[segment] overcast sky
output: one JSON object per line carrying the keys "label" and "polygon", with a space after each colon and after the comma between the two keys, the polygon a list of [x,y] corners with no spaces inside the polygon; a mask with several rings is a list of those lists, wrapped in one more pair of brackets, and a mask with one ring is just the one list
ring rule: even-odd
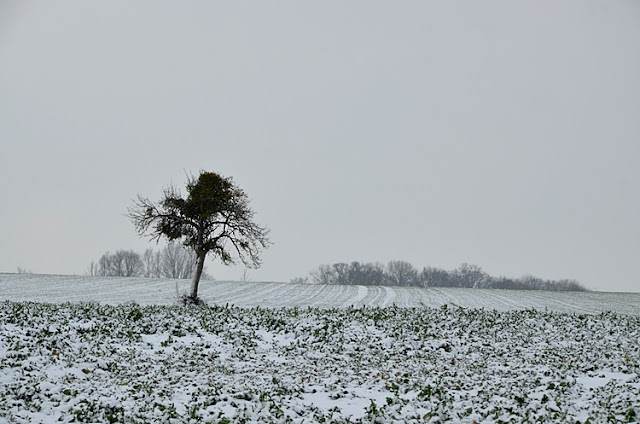
{"label": "overcast sky", "polygon": [[[1,145],[0,272],[15,272],[18,266],[38,273],[81,274],[106,251],[154,247],[139,237],[124,214],[138,192],[156,201],[167,184],[185,185],[185,174],[206,170],[232,177],[250,196],[258,223],[269,226],[274,244],[263,256],[264,266],[247,274],[254,281],[288,281],[324,263],[402,259],[417,265],[452,269],[465,262],[479,265],[491,275],[575,278],[591,289],[640,292],[640,4],[637,0],[497,1],[321,1],[217,2],[114,1],[0,2],[0,129]],[[241,278],[244,269],[207,261],[208,271],[220,280]]]}

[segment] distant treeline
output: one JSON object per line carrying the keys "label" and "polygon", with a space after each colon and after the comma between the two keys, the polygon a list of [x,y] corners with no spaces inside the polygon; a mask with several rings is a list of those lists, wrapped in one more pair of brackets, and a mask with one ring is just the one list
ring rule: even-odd
{"label": "distant treeline", "polygon": [[577,281],[568,279],[554,280],[547,280],[528,275],[519,278],[497,277],[491,276],[483,271],[481,267],[464,263],[454,270],[446,270],[434,267],[425,267],[420,271],[407,261],[390,261],[386,266],[379,263],[363,263],[357,262],[322,265],[311,272],[309,277],[297,278],[291,282],[311,282],[319,284],[364,285],[439,287],[450,287],[496,289],[542,290],[567,291],[586,291],[587,289]]}
{"label": "distant treeline", "polygon": [[[140,277],[155,278],[191,279],[195,273],[197,260],[195,253],[191,250],[186,249],[178,243],[172,242],[158,252],[148,248],[144,253],[140,254],[132,250],[118,250],[113,253],[107,252],[96,262],[92,260],[86,271],[86,275],[98,276]],[[213,279],[204,270],[201,279]]]}

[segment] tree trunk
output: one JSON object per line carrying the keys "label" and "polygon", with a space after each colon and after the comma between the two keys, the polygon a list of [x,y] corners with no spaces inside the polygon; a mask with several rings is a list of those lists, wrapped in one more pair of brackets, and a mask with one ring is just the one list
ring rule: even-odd
{"label": "tree trunk", "polygon": [[194,276],[192,281],[191,294],[191,298],[195,300],[197,297],[199,282],[203,271],[206,254],[206,252],[198,252],[197,255],[198,256],[197,261],[197,265],[196,272]]}

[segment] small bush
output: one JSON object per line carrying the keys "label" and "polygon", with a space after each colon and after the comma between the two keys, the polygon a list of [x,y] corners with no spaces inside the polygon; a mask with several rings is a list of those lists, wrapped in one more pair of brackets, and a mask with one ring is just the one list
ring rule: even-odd
{"label": "small bush", "polygon": [[178,297],[178,301],[181,306],[206,306],[206,302],[201,298],[197,296],[193,296],[185,294],[183,294]]}

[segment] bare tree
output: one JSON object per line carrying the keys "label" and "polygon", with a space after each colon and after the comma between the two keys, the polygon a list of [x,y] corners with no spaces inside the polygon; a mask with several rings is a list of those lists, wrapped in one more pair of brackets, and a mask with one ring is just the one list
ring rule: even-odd
{"label": "bare tree", "polygon": [[86,271],[86,275],[91,276],[95,276],[99,275],[98,273],[99,267],[98,269],[98,264],[94,261],[92,260],[88,266]]}
{"label": "bare tree", "polygon": [[384,281],[384,266],[378,263],[362,263],[355,261],[349,265],[349,284],[356,285],[382,285]]}
{"label": "bare tree", "polygon": [[117,260],[120,265],[121,275],[127,277],[140,276],[143,270],[143,264],[139,254],[131,250],[118,250],[115,254]]}
{"label": "bare tree", "polygon": [[115,263],[114,257],[111,253],[107,251],[108,252],[104,253],[98,261],[98,268],[97,275],[102,276],[118,276],[120,271],[119,263],[117,266]]}
{"label": "bare tree", "polygon": [[243,273],[241,277],[241,281],[243,282],[247,282],[249,281],[248,270],[245,266]]}
{"label": "bare tree", "polygon": [[183,279],[192,278],[196,270],[197,264],[197,257],[193,251],[189,251],[179,244],[175,242],[170,242],[162,251],[160,255],[160,262],[161,276],[167,278]]}
{"label": "bare tree", "polygon": [[158,252],[154,252],[152,248],[147,248],[144,252],[141,257],[143,264],[143,276],[149,278],[157,278],[161,277],[161,264],[160,266],[161,258],[160,260],[161,254]]}
{"label": "bare tree", "polygon": [[418,285],[419,281],[419,275],[417,269],[415,269],[413,265],[408,262],[396,260],[394,261],[390,261],[387,266],[387,277],[391,285],[407,286],[410,285]]}
{"label": "bare tree", "polygon": [[108,276],[119,276],[124,277],[141,276],[143,271],[143,263],[139,254],[131,250],[119,250],[112,254],[107,252],[102,256],[98,262],[97,267],[93,264],[89,265],[94,267],[93,271],[95,275]]}
{"label": "bare tree", "polygon": [[332,275],[332,279],[331,284],[350,284],[349,273],[349,265],[346,263],[337,263],[333,264]]}
{"label": "bare tree", "polygon": [[326,265],[321,265],[316,269],[310,272],[311,280],[317,284],[332,284],[332,270],[331,266],[324,264]]}
{"label": "bare tree", "polygon": [[[142,255],[132,251],[119,250],[114,253],[106,252],[98,262],[92,261],[88,266],[85,274],[91,276],[137,276],[149,278],[191,279],[195,273],[197,264],[197,258],[195,253],[174,242],[171,242],[157,253],[151,248],[146,249]],[[205,267],[202,274],[202,279],[214,279],[206,273]]]}
{"label": "bare tree", "polygon": [[360,270],[361,275],[359,284],[380,285],[384,283],[385,278],[384,265],[377,263],[367,263],[362,266]]}
{"label": "bare tree", "polygon": [[422,285],[426,287],[444,287],[457,286],[457,282],[453,279],[451,273],[443,269],[434,267],[425,267],[420,275],[420,280]]}
{"label": "bare tree", "polygon": [[140,235],[149,235],[151,239],[156,241],[165,236],[169,241],[180,240],[184,246],[193,250],[197,258],[197,266],[192,282],[190,299],[194,302],[198,301],[197,293],[207,253],[219,258],[223,264],[232,264],[236,262],[236,256],[246,267],[257,267],[261,264],[260,251],[269,246],[268,229],[253,222],[254,212],[249,205],[249,200],[245,193],[233,183],[232,178],[226,178],[211,172],[201,172],[198,178],[191,177],[186,185],[188,194],[185,199],[175,187],[170,186],[165,189],[161,200],[157,203],[139,195],[137,201],[128,209],[128,215]]}
{"label": "bare tree", "polygon": [[453,272],[458,283],[459,287],[476,288],[485,288],[490,285],[491,278],[484,272],[480,266],[464,263]]}

